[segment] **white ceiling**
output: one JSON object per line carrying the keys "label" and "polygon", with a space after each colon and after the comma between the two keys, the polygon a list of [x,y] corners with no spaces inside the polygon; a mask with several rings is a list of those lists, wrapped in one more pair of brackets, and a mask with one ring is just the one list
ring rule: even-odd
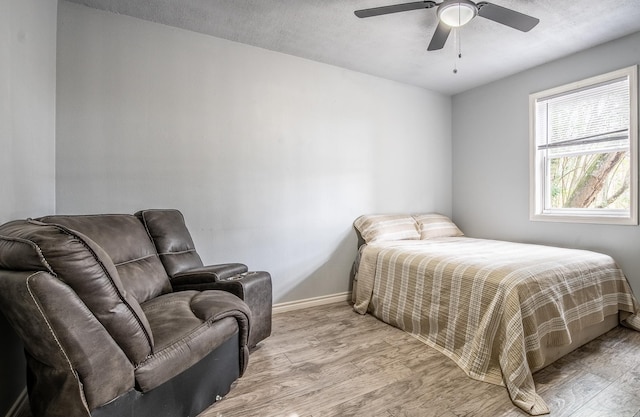
{"label": "white ceiling", "polygon": [[[541,22],[527,34],[480,17],[474,19],[459,32],[462,57],[458,61],[452,35],[443,50],[427,52],[426,48],[437,25],[436,8],[424,9],[362,19],[355,17],[353,10],[407,2],[407,0],[123,0],[68,0],[75,3],[198,32],[418,86],[446,94],[455,94],[523,70],[635,32],[640,31],[640,0],[492,0],[496,4],[539,18]],[[452,73],[455,65],[458,70],[457,74]]]}

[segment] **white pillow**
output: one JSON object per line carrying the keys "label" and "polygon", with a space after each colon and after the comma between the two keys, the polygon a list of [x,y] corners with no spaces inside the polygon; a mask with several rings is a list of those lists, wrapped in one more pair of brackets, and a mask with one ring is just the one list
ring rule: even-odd
{"label": "white pillow", "polygon": [[365,243],[411,239],[415,240],[420,239],[420,233],[418,232],[416,220],[410,215],[364,215],[357,218],[354,223],[355,228],[359,231]]}
{"label": "white pillow", "polygon": [[464,235],[456,225],[446,216],[435,213],[430,213],[428,214],[415,215],[413,216],[417,223],[420,234],[420,239],[428,239],[440,237],[455,237]]}

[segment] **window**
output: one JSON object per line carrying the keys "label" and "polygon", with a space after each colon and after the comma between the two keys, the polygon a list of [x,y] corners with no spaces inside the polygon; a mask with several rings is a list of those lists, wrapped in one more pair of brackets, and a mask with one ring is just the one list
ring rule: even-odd
{"label": "window", "polygon": [[638,131],[637,80],[637,65],[589,79],[530,95],[530,137],[531,149],[530,220],[595,223],[638,224],[637,209],[638,187],[637,152]]}

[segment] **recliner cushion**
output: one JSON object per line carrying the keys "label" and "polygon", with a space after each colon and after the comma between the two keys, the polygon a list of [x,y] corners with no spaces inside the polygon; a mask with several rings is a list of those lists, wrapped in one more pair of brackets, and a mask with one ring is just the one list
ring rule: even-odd
{"label": "recliner cushion", "polygon": [[161,294],[171,292],[171,284],[155,248],[146,231],[135,216],[126,214],[101,214],[97,215],[58,215],[43,217],[38,220],[46,223],[62,225],[86,235],[100,246],[109,255],[115,266],[125,288],[140,303],[144,302]]}
{"label": "recliner cushion", "polygon": [[[53,273],[50,266],[47,263],[38,246],[30,240],[12,236],[0,235],[0,269],[19,271],[41,271]],[[3,234],[18,229],[24,225],[24,221],[14,221],[2,225]]]}
{"label": "recliner cushion", "polygon": [[154,352],[135,369],[136,385],[144,392],[153,389],[196,363],[235,334],[240,332],[240,362],[239,367],[241,375],[248,362],[248,351],[247,344],[251,312],[243,301],[231,294],[223,291],[182,291],[163,295],[141,305],[148,319],[156,341]]}
{"label": "recliner cushion", "polygon": [[185,223],[184,217],[180,211],[175,209],[148,209],[139,211],[135,214],[145,227],[156,248],[162,262],[169,276],[173,278],[177,273],[194,268],[203,266],[202,260],[196,251],[194,243]]}
{"label": "recliner cushion", "polygon": [[[52,225],[32,220],[10,222],[0,227],[0,239],[7,250],[2,251],[3,265],[13,265],[19,262],[23,255],[28,254],[29,264],[35,264],[35,256],[41,256],[42,267],[35,270],[46,270],[71,287],[134,364],[141,362],[153,349],[153,338],[149,324],[138,302],[125,290],[114,264],[104,250],[89,238],[78,232],[60,225]],[[33,247],[33,252],[25,251],[26,245]]]}

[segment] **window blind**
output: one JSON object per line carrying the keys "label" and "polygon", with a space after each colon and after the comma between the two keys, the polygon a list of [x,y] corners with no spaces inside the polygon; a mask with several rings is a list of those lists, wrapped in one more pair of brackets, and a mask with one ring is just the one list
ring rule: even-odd
{"label": "window blind", "polygon": [[627,76],[560,95],[541,98],[536,101],[537,139],[537,150],[550,150],[554,153],[577,152],[609,151],[628,148],[629,144],[629,133],[628,129],[630,114],[629,80]]}

